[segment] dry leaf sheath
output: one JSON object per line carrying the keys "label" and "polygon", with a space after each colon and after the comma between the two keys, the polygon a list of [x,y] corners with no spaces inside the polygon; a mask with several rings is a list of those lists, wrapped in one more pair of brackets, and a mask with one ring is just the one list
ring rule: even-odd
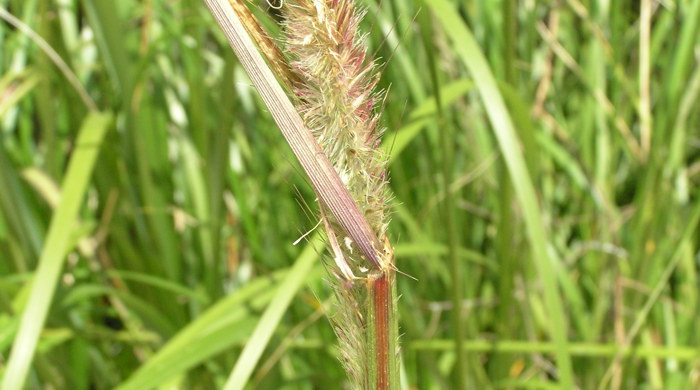
{"label": "dry leaf sheath", "polygon": [[314,139],[256,47],[237,14],[226,0],[204,0],[240,61],[293,152],[299,161],[302,168],[309,178],[314,189],[320,200],[324,203],[343,229],[353,240],[362,254],[376,266],[383,268],[387,266],[382,254],[382,245],[340,179],[337,173]]}

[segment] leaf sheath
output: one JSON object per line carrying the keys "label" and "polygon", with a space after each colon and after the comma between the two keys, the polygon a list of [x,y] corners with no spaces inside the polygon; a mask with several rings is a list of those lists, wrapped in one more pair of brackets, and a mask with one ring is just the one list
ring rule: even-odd
{"label": "leaf sheath", "polygon": [[227,38],[236,55],[251,79],[304,171],[308,176],[316,193],[348,235],[355,243],[365,257],[376,266],[383,269],[387,266],[380,255],[382,247],[358,206],[354,201],[335,170],[324,154],[270,70],[242,24],[238,16],[226,0],[205,0],[207,6]]}

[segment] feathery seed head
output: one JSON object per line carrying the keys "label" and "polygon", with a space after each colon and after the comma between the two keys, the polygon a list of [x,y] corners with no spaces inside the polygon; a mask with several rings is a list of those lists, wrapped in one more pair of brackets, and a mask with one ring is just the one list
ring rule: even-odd
{"label": "feathery seed head", "polygon": [[358,27],[364,12],[358,11],[351,0],[289,0],[286,4],[286,48],[291,57],[292,68],[299,75],[299,80],[294,86],[298,106],[306,124],[310,129],[364,213],[378,237],[382,237],[386,229],[386,198],[385,157],[378,147],[381,131],[378,127],[378,115],[373,111],[383,95],[374,91],[378,78],[375,63],[366,60],[365,37],[359,33]]}
{"label": "feathery seed head", "polygon": [[[365,46],[366,37],[359,32],[358,26],[365,12],[356,10],[353,0],[286,0],[285,7],[286,50],[290,57],[291,70],[298,76],[293,88],[297,107],[308,127],[332,164],[378,238],[384,242],[385,248],[375,248],[377,252],[392,253],[386,235],[387,220],[386,211],[387,202],[385,157],[379,147],[381,131],[376,109],[384,95],[374,90],[379,78],[374,62],[367,58]],[[373,388],[368,375],[371,358],[371,342],[366,338],[370,314],[367,309],[372,303],[365,283],[356,283],[357,275],[362,279],[368,278],[371,273],[378,271],[377,266],[363,257],[353,241],[324,209],[325,205],[321,203],[321,218],[324,223],[335,266],[330,268],[332,285],[339,302],[338,309],[334,319],[335,331],[339,338],[342,361],[355,389]]]}

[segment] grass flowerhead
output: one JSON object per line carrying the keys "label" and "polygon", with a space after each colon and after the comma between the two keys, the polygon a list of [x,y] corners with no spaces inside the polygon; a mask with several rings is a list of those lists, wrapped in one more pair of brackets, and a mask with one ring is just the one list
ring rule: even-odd
{"label": "grass flowerhead", "polygon": [[393,284],[393,250],[386,236],[387,222],[387,190],[386,159],[380,147],[381,129],[377,110],[383,94],[375,90],[379,76],[375,62],[367,56],[365,39],[358,28],[364,12],[358,10],[352,0],[291,0],[286,3],[286,49],[291,58],[290,65],[298,80],[292,85],[297,107],[309,129],[332,164],[382,246],[374,248],[381,262],[367,261],[352,239],[337,223],[321,201],[321,217],[324,223],[334,262],[330,268],[335,277],[332,282],[339,301],[335,322],[343,362],[355,389],[390,389],[396,382],[396,326],[390,326],[395,322]]}

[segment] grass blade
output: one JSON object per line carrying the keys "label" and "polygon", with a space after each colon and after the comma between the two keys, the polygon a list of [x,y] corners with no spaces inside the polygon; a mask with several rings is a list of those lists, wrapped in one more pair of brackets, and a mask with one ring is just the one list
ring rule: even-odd
{"label": "grass blade", "polygon": [[310,241],[278,288],[270,304],[260,319],[230,375],[223,390],[242,390],[248,382],[251,374],[269,342],[283,315],[289,306],[293,298],[306,280],[314,264],[317,264],[320,240],[317,233]]}
{"label": "grass blade", "polygon": [[[243,341],[255,327],[256,319],[250,315],[249,308],[267,304],[273,298],[272,289],[276,279],[284,275],[287,280],[288,271],[274,274],[275,277],[257,279],[234,293],[222,299],[183,329],[145,363],[126,381],[119,386],[116,390],[140,390],[151,389],[164,384],[183,374],[189,369],[234,345]],[[305,262],[314,262],[316,258],[313,249],[306,248],[297,263],[303,258]],[[306,277],[320,273],[306,272]],[[258,326],[263,323],[258,319]]]}
{"label": "grass blade", "polygon": [[14,342],[2,384],[2,390],[19,390],[23,388],[41,331],[44,325],[66,255],[66,247],[86,191],[104,135],[112,120],[110,114],[100,113],[92,113],[85,120],[77,138],[74,155],[72,157],[62,187],[61,200],[52,218],[45,245],[42,251],[28,302],[22,314],[19,332]]}

